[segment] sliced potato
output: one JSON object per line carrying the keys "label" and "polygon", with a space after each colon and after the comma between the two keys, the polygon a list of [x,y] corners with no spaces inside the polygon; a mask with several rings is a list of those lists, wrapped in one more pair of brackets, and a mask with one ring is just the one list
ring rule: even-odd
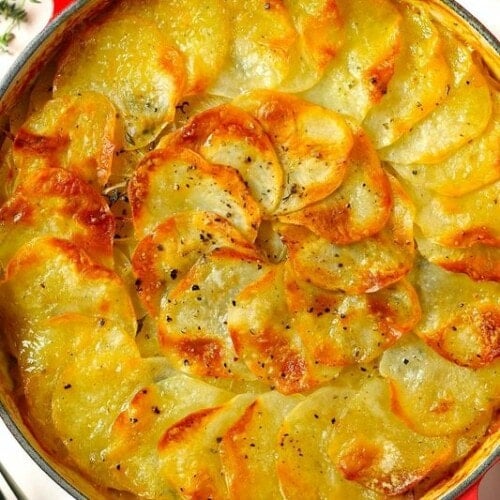
{"label": "sliced potato", "polygon": [[344,40],[344,22],[340,15],[336,0],[283,0],[298,35],[293,46],[290,50],[290,72],[280,86],[280,90],[290,92],[298,92],[306,90],[316,84],[322,77],[328,65],[337,53]]}
{"label": "sliced potato", "polygon": [[227,322],[228,310],[233,307],[237,296],[242,289],[265,272],[265,267],[258,254],[240,253],[235,248],[221,248],[214,251],[209,255],[200,259],[170,293],[167,300],[162,301],[159,320],[159,338],[164,354],[177,369],[197,375],[251,380],[255,378],[236,354],[228,331]]}
{"label": "sliced potato", "polygon": [[298,403],[303,399],[300,395],[287,397],[275,391],[258,396],[252,404],[248,406],[242,416],[226,431],[221,442],[220,451],[222,466],[221,471],[225,478],[229,489],[229,499],[240,500],[264,500],[281,497],[280,489],[276,472],[276,452],[278,444],[276,436],[286,414]]}
{"label": "sliced potato", "polygon": [[470,247],[466,248],[447,247],[434,243],[426,238],[417,235],[416,239],[420,253],[429,261],[449,271],[467,274],[471,278],[478,281],[490,280],[500,282],[500,248],[485,245],[477,243]]}
{"label": "sliced potato", "polygon": [[393,165],[398,174],[408,182],[419,188],[431,190],[442,196],[459,197],[499,180],[500,176],[500,122],[498,118],[500,111],[500,92],[492,91],[494,109],[488,125],[483,133],[460,148],[454,153],[440,162],[432,165],[419,164],[413,165],[397,164]]}
{"label": "sliced potato", "polygon": [[269,262],[274,263],[278,263],[284,261],[286,258],[287,250],[280,237],[275,230],[272,220],[263,220],[259,227],[259,231],[255,243],[260,250],[266,257]]}
{"label": "sliced potato", "polygon": [[347,161],[347,171],[344,179],[339,188],[326,198],[302,209],[280,217],[280,221],[304,226],[317,235],[333,243],[342,244],[348,244],[361,240],[378,232],[384,227],[391,212],[392,200],[390,184],[370,140],[359,128],[354,138],[354,144]]}
{"label": "sliced potato", "polygon": [[411,285],[404,279],[373,293],[357,295],[348,295],[330,292],[296,280],[289,275],[286,284],[288,306],[292,313],[292,328],[302,340],[315,364],[331,366],[341,366],[356,363],[367,363],[377,358],[403,334],[412,330],[420,318],[420,308],[417,294]]}
{"label": "sliced potato", "polygon": [[213,212],[227,219],[250,241],[255,240],[260,219],[260,211],[256,201],[252,198],[246,185],[236,170],[227,166],[211,164],[189,149],[172,147],[153,151],[143,159],[129,184],[128,192],[133,214],[136,237],[141,239],[150,233],[167,218],[178,213],[196,210]]}
{"label": "sliced potato", "polygon": [[279,265],[272,268],[260,278],[250,283],[236,298],[233,304],[229,309],[227,318],[228,326],[236,351],[252,372],[262,380],[274,386],[282,393],[289,394],[308,390],[337,376],[340,370],[336,367],[315,360],[309,353],[303,339],[298,334],[294,327],[294,317],[287,304],[285,281],[285,266]]}
{"label": "sliced potato", "polygon": [[419,227],[423,235],[432,241],[445,246],[463,248],[467,248],[479,243],[496,247],[500,246],[500,180],[479,189],[458,197],[452,197],[433,194],[424,188],[417,188],[405,183],[406,188],[416,206],[415,222]]}
{"label": "sliced potato", "polygon": [[262,88],[275,89],[283,82],[290,72],[290,59],[297,35],[288,12],[282,0],[273,0],[266,2],[259,0],[249,0],[242,2],[235,0],[225,0],[231,29],[230,37],[229,56],[222,68],[217,79],[209,89],[209,93],[225,96],[233,97],[245,91]]}
{"label": "sliced potato", "polygon": [[297,210],[323,198],[333,192],[341,183],[345,174],[347,157],[353,145],[353,136],[347,123],[339,114],[307,102],[295,96],[271,91],[257,91],[240,96],[233,101],[235,105],[241,107],[252,114],[261,124],[269,136],[277,152],[285,174],[285,183],[283,197],[275,213],[279,214]]}
{"label": "sliced potato", "polygon": [[347,410],[350,398],[355,394],[354,390],[335,385],[321,388],[311,394],[288,413],[279,431],[278,460],[278,474],[280,486],[285,498],[292,500],[303,500],[305,491],[310,498],[321,499],[346,498],[373,500],[382,500],[383,496],[371,490],[364,488],[356,482],[344,479],[334,466],[328,454],[329,437],[336,423]]}
{"label": "sliced potato", "polygon": [[387,89],[388,84],[394,72],[395,59],[399,49],[401,35],[400,31],[401,15],[393,3],[387,0],[336,0],[340,17],[345,23],[345,41],[318,84],[302,94],[306,99],[328,108],[355,118],[358,122],[362,121],[371,107],[378,102]]}
{"label": "sliced potato", "polygon": [[73,39],[61,57],[54,81],[54,95],[73,94],[91,90],[106,95],[114,104],[119,111],[124,125],[123,145],[127,149],[134,149],[148,145],[175,116],[175,107],[181,96],[185,86],[185,68],[183,58],[176,49],[168,45],[168,41],[154,23],[137,17],[124,15],[120,16],[115,15],[93,24]]}
{"label": "sliced potato", "polygon": [[443,160],[469,141],[481,135],[487,126],[492,112],[492,101],[488,83],[479,65],[475,63],[469,49],[456,40],[449,34],[443,33],[442,39],[445,43],[445,54],[452,70],[453,78],[447,97],[429,114],[415,125],[403,136],[393,144],[379,151],[381,159],[403,164],[422,163],[426,164],[439,162]]}
{"label": "sliced potato", "polygon": [[95,264],[86,253],[69,241],[48,237],[33,240],[21,248],[10,261],[6,269],[4,281],[0,285],[0,313],[7,332],[12,336],[14,341],[21,331],[37,322],[51,317],[69,313],[77,313],[93,317],[112,320],[120,328],[132,337],[136,334],[136,320],[133,307],[125,286],[113,271]]}
{"label": "sliced potato", "polygon": [[228,54],[230,29],[228,13],[224,1],[220,0],[191,0],[183,1],[181,9],[175,0],[140,0],[132,2],[125,1],[119,2],[116,12],[119,18],[123,13],[140,17],[144,17],[154,21],[170,45],[174,47],[182,54],[186,67],[187,79],[185,93],[189,95],[204,91],[215,79]]}
{"label": "sliced potato", "polygon": [[443,356],[458,364],[475,368],[488,364],[500,355],[500,284],[487,281],[477,283],[465,275],[446,271],[421,259],[412,275],[416,287],[419,293],[422,310],[422,319],[414,331]]}
{"label": "sliced potato", "polygon": [[416,431],[427,436],[450,436],[463,432],[490,411],[492,404],[491,393],[474,370],[458,366],[442,357],[418,338],[408,335],[396,345],[385,351],[380,361],[380,373],[387,378],[391,388],[391,403],[394,412]]}
{"label": "sliced potato", "polygon": [[401,30],[401,47],[395,61],[394,72],[380,101],[374,104],[363,121],[363,126],[378,149],[392,144],[434,109],[437,104],[441,102],[446,95],[447,86],[450,82],[450,70],[444,57],[440,35],[425,10],[413,4],[400,2],[398,6],[402,15]]}
{"label": "sliced potato", "polygon": [[230,392],[218,389],[210,385],[184,375],[178,374],[151,385],[146,386],[137,392],[129,404],[120,414],[113,425],[106,455],[117,484],[122,488],[150,498],[177,498],[165,474],[159,473],[161,466],[158,444],[162,436],[167,429],[193,412],[223,404],[233,396]]}
{"label": "sliced potato", "polygon": [[3,268],[22,245],[37,237],[47,235],[56,236],[63,235],[85,251],[97,262],[112,267],[112,253],[115,224],[114,219],[104,199],[90,186],[84,181],[70,172],[59,168],[44,168],[26,176],[18,186],[14,194],[0,209],[0,264]]}
{"label": "sliced potato", "polygon": [[108,462],[105,451],[110,439],[112,425],[122,410],[129,402],[137,391],[145,385],[149,384],[151,379],[147,363],[140,357],[133,338],[117,329],[107,332],[96,342],[92,342],[78,353],[74,358],[58,375],[55,381],[52,402],[52,417],[54,426],[68,449],[73,460],[85,471],[99,478],[100,483],[109,486],[115,486],[109,471],[114,465]]}
{"label": "sliced potato", "polygon": [[19,339],[19,350],[17,356],[27,406],[29,410],[29,418],[37,437],[48,450],[64,454],[64,448],[52,421],[52,394],[55,388],[57,378],[64,368],[73,361],[80,351],[91,343],[95,345],[101,336],[109,336],[109,332],[117,328],[112,322],[74,314],[53,317],[47,320],[41,321],[32,328],[25,330]]}
{"label": "sliced potato", "polygon": [[83,92],[76,95],[62,95],[49,101],[37,112],[31,115],[18,131],[15,137],[13,148],[13,158],[21,176],[38,169],[49,167],[59,167],[69,170],[86,181],[98,186],[104,185],[109,178],[115,147],[115,134],[116,112],[114,107],[106,97],[96,92]]}
{"label": "sliced potato", "polygon": [[287,224],[277,224],[277,230],[288,249],[290,263],[299,277],[319,287],[331,290],[342,290],[351,294],[375,291],[397,281],[410,271],[413,261],[414,251],[413,228],[413,207],[410,200],[397,181],[389,177],[393,196],[393,205],[391,214],[387,224],[379,233],[349,245],[337,245],[315,235],[304,227]]}
{"label": "sliced potato", "polygon": [[446,461],[453,451],[455,444],[455,438],[447,437],[429,437],[416,433],[404,424],[390,409],[390,394],[388,382],[380,379],[374,379],[369,382],[351,399],[347,410],[333,427],[328,450],[330,458],[344,478],[355,481],[362,485],[385,495],[395,495],[403,493],[408,490],[435,468]]}
{"label": "sliced potato", "polygon": [[219,450],[225,435],[230,427],[237,421],[255,398],[249,394],[242,394],[222,405],[204,409],[191,413],[167,429],[158,443],[158,447],[162,463],[160,473],[165,475],[170,482],[175,488],[178,495],[189,498],[228,498],[228,487],[221,472],[221,461]]}
{"label": "sliced potato", "polygon": [[168,219],[157,227],[152,234],[145,237],[137,246],[132,257],[132,267],[137,278],[136,289],[141,299],[152,316],[158,316],[161,301],[166,302],[169,293],[185,275],[201,256],[206,255],[215,249],[223,247],[232,248],[239,252],[255,255],[256,249],[224,218],[212,212],[195,211],[177,214]]}
{"label": "sliced potato", "polygon": [[15,184],[18,170],[13,159],[13,141],[9,138],[5,136],[0,148],[0,202],[3,204],[13,193],[15,189]]}
{"label": "sliced potato", "polygon": [[176,108],[176,115],[174,121],[176,128],[180,128],[184,126],[198,114],[215,107],[229,103],[230,98],[211,94],[204,93],[191,96],[184,96],[181,103],[178,104]]}
{"label": "sliced potato", "polygon": [[247,184],[253,197],[261,206],[264,213],[269,213],[275,210],[281,199],[283,190],[284,178],[283,170],[280,164],[272,143],[260,124],[252,116],[241,109],[227,104],[212,108],[198,114],[182,128],[162,139],[159,144],[160,148],[172,145],[189,148],[195,151],[212,163],[230,166],[238,170]]}

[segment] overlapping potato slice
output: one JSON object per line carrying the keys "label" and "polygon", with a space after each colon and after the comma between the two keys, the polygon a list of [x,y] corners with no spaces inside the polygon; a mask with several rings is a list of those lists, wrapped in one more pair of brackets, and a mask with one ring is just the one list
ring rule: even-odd
{"label": "overlapping potato slice", "polygon": [[341,17],[335,0],[317,0],[313,1],[295,0],[283,0],[298,35],[290,51],[290,71],[287,77],[280,85],[280,91],[297,92],[306,90],[316,84],[322,76],[329,63],[335,56],[344,39],[343,27],[344,23]]}
{"label": "overlapping potato slice", "polygon": [[370,236],[380,231],[386,223],[391,211],[392,203],[391,188],[377,155],[370,141],[360,128],[354,136],[354,144],[347,161],[347,171],[341,186],[325,199],[308,206],[300,210],[280,217],[280,221],[287,223],[305,226],[315,234],[324,238],[333,243],[342,244],[348,244]]}
{"label": "overlapping potato slice", "polygon": [[230,499],[241,500],[246,499],[250,500],[257,499],[281,498],[280,489],[276,472],[276,455],[277,443],[276,436],[286,414],[298,403],[303,399],[300,395],[294,396],[285,396],[274,390],[258,396],[252,404],[248,406],[243,414],[225,433],[222,439],[220,451],[222,466],[221,471],[225,478],[228,486]]}
{"label": "overlapping potato slice", "polygon": [[115,134],[116,112],[114,107],[104,95],[90,91],[72,95],[62,95],[47,102],[39,111],[32,114],[20,128],[15,137],[13,148],[13,158],[16,166],[22,176],[39,169],[47,167],[60,167],[71,171],[86,181],[99,186],[106,184],[110,174],[115,146]]}
{"label": "overlapping potato slice", "polygon": [[462,196],[496,181],[500,178],[500,122],[498,118],[500,111],[500,93],[492,91],[494,109],[488,125],[484,132],[478,137],[473,139],[442,161],[431,165],[420,164],[414,165],[397,164],[393,165],[399,175],[416,187],[430,189],[439,195],[455,197]]}
{"label": "overlapping potato slice", "polygon": [[72,360],[58,375],[55,381],[52,402],[52,419],[56,429],[74,461],[85,471],[109,486],[115,486],[108,470],[114,465],[107,461],[106,450],[110,440],[112,426],[118,416],[139,389],[150,383],[151,375],[148,363],[140,357],[135,343],[132,337],[117,327],[103,332],[101,338],[88,344],[75,355]]}
{"label": "overlapping potato slice", "polygon": [[391,403],[393,410],[415,431],[428,436],[437,436],[459,434],[481,419],[491,408],[494,403],[492,396],[496,396],[498,404],[498,394],[494,395],[475,370],[459,366],[440,356],[422,341],[414,336],[407,336],[396,345],[385,351],[380,361],[380,373],[389,380],[391,388]]}
{"label": "overlapping potato slice", "polygon": [[182,55],[186,66],[187,78],[185,93],[189,95],[204,91],[215,79],[227,56],[229,45],[230,28],[228,15],[225,2],[221,0],[192,0],[184,1],[180,10],[178,3],[172,0],[141,0],[132,2],[123,1],[119,3],[117,10],[118,16],[124,13],[147,18],[154,21],[170,45],[176,48]]}
{"label": "overlapping potato slice", "polygon": [[329,438],[336,423],[347,410],[350,398],[356,393],[352,390],[341,386],[327,386],[312,393],[287,414],[279,432],[278,455],[278,474],[280,486],[285,498],[292,500],[302,500],[306,491],[308,496],[319,499],[340,498],[354,498],[374,500],[382,500],[383,496],[371,490],[364,488],[356,482],[344,479],[334,466],[328,455]]}
{"label": "overlapping potato slice", "polygon": [[0,202],[3,203],[11,196],[15,188],[15,183],[17,175],[17,168],[14,163],[13,159],[12,146],[12,139],[5,137],[0,148]]}
{"label": "overlapping potato slice", "polygon": [[0,315],[6,330],[15,340],[21,330],[49,317],[72,313],[76,313],[113,321],[119,327],[133,338],[136,332],[136,321],[133,307],[125,286],[114,272],[93,262],[85,252],[69,241],[50,237],[33,240],[21,248],[10,261],[6,269],[4,281],[0,285]]}
{"label": "overlapping potato slice", "polygon": [[378,149],[387,146],[397,140],[416,123],[432,111],[435,107],[446,95],[447,86],[450,82],[450,71],[444,57],[439,33],[424,10],[413,4],[400,2],[398,6],[402,15],[401,30],[401,47],[395,61],[394,72],[380,101],[374,104],[363,121],[363,126]]}
{"label": "overlapping potato slice", "polygon": [[287,394],[295,393],[310,389],[335,377],[340,372],[339,368],[315,360],[309,353],[303,339],[295,332],[293,315],[288,306],[284,277],[285,269],[282,264],[272,268],[259,279],[255,280],[240,293],[229,310],[227,318],[228,328],[237,353],[255,375],[276,388],[281,392]]}
{"label": "overlapping potato slice", "polygon": [[123,144],[126,149],[134,149],[147,145],[158,135],[165,125],[174,118],[176,105],[182,94],[185,82],[185,70],[183,58],[176,49],[168,45],[168,41],[154,23],[142,18],[124,15],[116,15],[93,24],[74,38],[60,59],[54,82],[54,95],[75,94],[90,90],[102,93],[110,99],[119,111],[124,125],[124,133]]}
{"label": "overlapping potato slice", "polygon": [[275,210],[281,199],[284,181],[284,175],[273,145],[257,120],[241,109],[227,104],[212,108],[198,114],[183,127],[174,133],[167,136],[160,141],[158,148],[173,146],[191,148],[212,163],[230,166],[238,170],[247,184],[254,199],[258,201],[266,214]]}
{"label": "overlapping potato slice", "polygon": [[393,144],[379,151],[380,155],[383,160],[406,164],[419,163],[436,163],[442,161],[456,150],[481,134],[488,124],[492,111],[492,102],[489,86],[480,66],[475,62],[469,49],[456,40],[448,33],[441,31],[444,43],[445,53],[452,71],[452,81],[448,89],[448,95],[433,111],[415,125],[406,134]]}
{"label": "overlapping potato slice", "polygon": [[466,248],[462,248],[443,246],[433,242],[417,234],[416,239],[419,251],[425,258],[447,270],[453,272],[464,273],[476,281],[488,280],[500,282],[500,248],[477,243],[470,247]]}
{"label": "overlapping potato slice", "polygon": [[241,394],[224,404],[204,409],[191,413],[167,429],[158,443],[158,447],[162,463],[160,473],[165,475],[178,494],[186,498],[229,498],[228,487],[221,472],[221,458],[219,452],[220,446],[226,432],[239,419],[255,398],[249,394]]}
{"label": "overlapping potato slice", "polygon": [[405,182],[405,188],[410,195],[416,206],[415,222],[419,227],[424,236],[434,242],[450,247],[467,248],[479,243],[496,247],[500,246],[500,180],[479,189],[458,197],[453,197],[438,195],[423,188],[417,188]]}
{"label": "overlapping potato slice", "polygon": [[377,103],[385,92],[394,71],[395,60],[399,49],[401,35],[400,31],[401,15],[395,6],[388,0],[369,1],[365,0],[336,0],[340,17],[345,22],[345,40],[336,56],[331,62],[319,83],[304,93],[304,98],[328,108],[349,115],[361,122],[373,104]]}
{"label": "overlapping potato slice", "polygon": [[231,30],[230,36],[229,55],[216,80],[209,89],[210,93],[233,97],[244,91],[260,88],[277,88],[288,76],[290,69],[290,59],[295,42],[298,36],[294,28],[289,14],[282,0],[273,0],[266,2],[259,0],[248,0],[242,3],[237,0],[226,0],[226,4]]}
{"label": "overlapping potato slice", "polygon": [[282,165],[285,176],[285,183],[283,197],[275,213],[285,213],[300,209],[331,194],[342,182],[346,169],[346,160],[353,144],[352,133],[346,121],[337,113],[307,102],[295,96],[272,91],[255,91],[238,97],[233,103],[249,112],[260,122],[272,141]]}
{"label": "overlapping potato slice", "polygon": [[227,322],[228,310],[232,308],[240,291],[264,273],[266,268],[258,253],[251,254],[247,251],[241,253],[235,248],[220,248],[201,258],[170,293],[167,299],[161,303],[159,322],[159,339],[165,355],[175,367],[183,371],[203,376],[223,377],[250,380],[255,378],[236,354],[228,331]]}
{"label": "overlapping potato slice", "polygon": [[274,385],[282,392],[288,393],[308,390],[337,376],[339,372],[338,367],[355,363],[364,363],[375,359],[404,333],[411,330],[421,315],[416,293],[405,280],[371,294],[349,295],[327,291],[297,280],[288,265],[277,265],[261,278],[244,289],[237,298],[235,307],[230,309],[228,316],[228,326],[238,353],[256,375]]}
{"label": "overlapping potato slice", "polygon": [[223,404],[234,396],[229,392],[218,389],[208,384],[184,375],[178,374],[145,387],[138,391],[128,405],[120,414],[113,424],[109,444],[106,449],[107,459],[110,463],[116,482],[124,488],[150,498],[177,498],[166,476],[160,472],[161,466],[158,444],[165,431],[170,427],[194,412]]}
{"label": "overlapping potato slice", "polygon": [[136,237],[140,239],[153,231],[155,227],[172,215],[182,212],[196,210],[213,212],[227,219],[250,241],[255,240],[260,219],[260,212],[257,202],[252,198],[246,185],[236,170],[229,166],[210,164],[195,152],[182,148],[171,147],[153,151],[142,160],[129,184],[128,192],[133,214]]}
{"label": "overlapping potato slice", "polygon": [[449,272],[421,259],[411,277],[419,293],[422,310],[422,319],[414,331],[443,356],[458,364],[475,368],[488,364],[500,355],[500,284],[488,281],[480,282],[473,281],[467,275]]}
{"label": "overlapping potato slice", "polygon": [[176,110],[176,115],[174,121],[175,125],[179,128],[184,126],[198,114],[218,106],[230,103],[230,98],[217,95],[203,93],[192,96],[187,96],[183,97],[182,102],[177,105]]}
{"label": "overlapping potato slice", "polygon": [[170,292],[181,280],[201,256],[206,255],[217,248],[232,248],[236,251],[244,254],[255,255],[256,249],[225,219],[211,212],[203,212],[184,212],[171,217],[157,227],[152,234],[145,237],[137,246],[132,257],[132,264],[134,272],[137,277],[136,286],[138,294],[152,316],[158,316],[161,301],[166,302]]}
{"label": "overlapping potato slice", "polygon": [[108,206],[104,200],[94,189],[81,179],[70,172],[59,168],[44,168],[29,175],[25,176],[13,195],[0,209],[0,266],[5,267],[10,259],[21,246],[36,237],[46,235],[57,236],[62,234],[88,253],[96,261],[108,266],[112,266],[112,252],[115,223]]}
{"label": "overlapping potato slice", "polygon": [[72,363],[76,355],[91,342],[95,343],[105,332],[116,328],[110,321],[105,321],[76,314],[69,314],[54,317],[41,321],[31,328],[24,331],[18,342],[19,348],[17,355],[26,402],[29,412],[29,418],[37,436],[48,450],[64,454],[62,443],[58,434],[55,430],[52,421],[52,394],[55,388],[57,378],[60,373],[68,364]]}
{"label": "overlapping potato slice", "polygon": [[344,478],[355,481],[362,485],[385,495],[396,495],[405,492],[425,477],[432,470],[446,461],[453,451],[455,444],[455,437],[429,437],[416,433],[404,424],[391,410],[389,385],[386,381],[376,378],[367,383],[350,401],[346,411],[333,427],[328,450],[330,458]]}
{"label": "overlapping potato slice", "polygon": [[397,281],[409,272],[413,263],[414,250],[413,229],[413,207],[410,200],[397,181],[389,176],[393,198],[392,212],[386,225],[379,233],[349,245],[338,245],[316,235],[304,227],[287,224],[277,224],[277,230],[288,249],[290,263],[299,277],[320,287],[331,290],[342,290],[350,294],[354,294],[377,290]]}

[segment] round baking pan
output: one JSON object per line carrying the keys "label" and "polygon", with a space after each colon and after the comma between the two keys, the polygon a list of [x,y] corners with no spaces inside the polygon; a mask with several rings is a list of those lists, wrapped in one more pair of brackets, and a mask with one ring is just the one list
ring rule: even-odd
{"label": "round baking pan", "polygon": [[[0,126],[3,126],[6,112],[30,85],[48,59],[52,56],[65,35],[83,21],[95,16],[110,0],[54,0],[54,11],[51,22],[42,32],[31,41],[0,83]],[[14,402],[1,385],[4,366],[0,371],[0,415],[8,429],[35,463],[71,496],[76,499],[95,498],[102,498],[102,492],[95,489],[90,482],[73,471],[56,463],[39,448],[34,437],[23,423],[22,416]],[[500,457],[500,444],[497,432],[485,440],[481,447],[470,456],[453,476],[428,492],[423,498],[428,499],[452,500],[456,499],[467,500],[477,499],[479,481],[487,471]],[[479,48],[486,62],[497,60],[500,54],[500,44],[497,38],[478,20],[454,0],[428,0],[429,7],[438,19],[452,19],[454,26],[460,30],[468,42]],[[498,78],[498,62],[495,68],[491,68]]]}

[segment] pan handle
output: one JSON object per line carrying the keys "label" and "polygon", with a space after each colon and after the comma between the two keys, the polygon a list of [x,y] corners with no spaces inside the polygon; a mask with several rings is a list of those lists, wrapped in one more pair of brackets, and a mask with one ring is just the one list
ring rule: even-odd
{"label": "pan handle", "polygon": [[468,490],[460,496],[458,500],[479,500],[479,488],[480,480],[470,486]]}
{"label": "pan handle", "polygon": [[73,2],[75,0],[53,0],[53,11],[51,19],[54,19],[61,12]]}

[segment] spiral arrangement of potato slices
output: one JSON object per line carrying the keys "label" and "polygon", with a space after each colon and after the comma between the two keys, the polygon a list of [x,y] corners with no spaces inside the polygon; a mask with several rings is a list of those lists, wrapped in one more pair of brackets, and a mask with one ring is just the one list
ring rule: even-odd
{"label": "spiral arrangement of potato slices", "polygon": [[0,316],[2,336],[17,365],[17,380],[27,411],[26,420],[44,449],[107,491],[125,491],[143,498],[224,499],[369,499],[419,497],[480,444],[493,425],[500,398],[500,239],[499,88],[474,49],[430,15],[425,2],[406,0],[183,0],[121,0],[95,22],[80,29],[37,80],[29,96],[11,113],[10,132],[1,149],[0,268]]}

